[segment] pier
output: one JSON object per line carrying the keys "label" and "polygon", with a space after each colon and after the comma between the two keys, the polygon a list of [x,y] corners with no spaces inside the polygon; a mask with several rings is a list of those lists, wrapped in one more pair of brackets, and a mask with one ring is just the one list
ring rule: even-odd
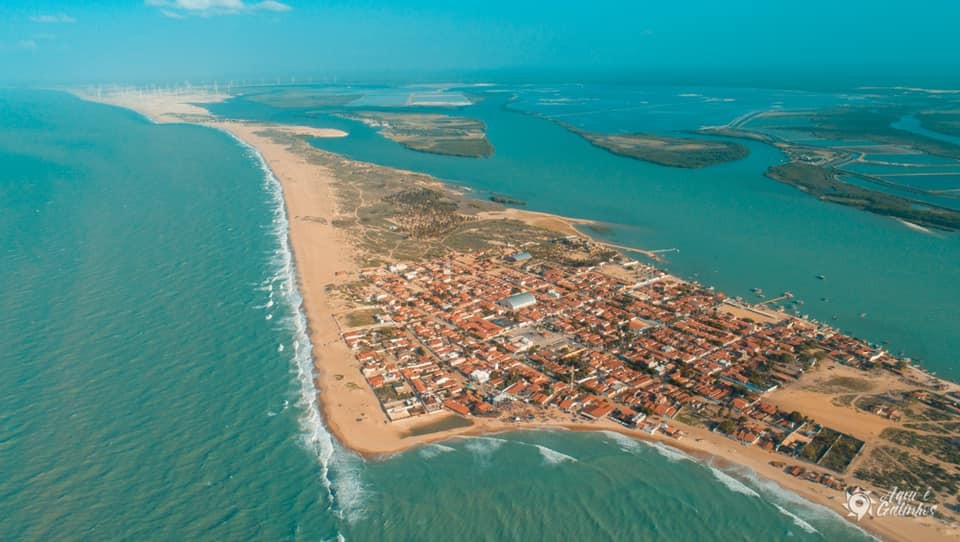
{"label": "pier", "polygon": [[660,254],[672,253],[673,252],[679,253],[679,248],[654,249],[652,250],[602,241],[593,241],[596,243],[610,248],[629,251],[642,254],[656,261],[662,261]]}
{"label": "pier", "polygon": [[784,292],[781,296],[760,302],[756,305],[766,305],[773,304],[793,298],[795,295],[789,292]]}

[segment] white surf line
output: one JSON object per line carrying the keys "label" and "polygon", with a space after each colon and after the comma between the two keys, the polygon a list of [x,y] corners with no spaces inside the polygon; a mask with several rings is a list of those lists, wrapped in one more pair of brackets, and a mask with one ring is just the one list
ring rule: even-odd
{"label": "white surf line", "polygon": [[364,488],[357,472],[324,424],[314,380],[313,347],[308,334],[308,326],[289,237],[289,225],[281,184],[260,152],[254,147],[227,130],[216,128],[228,135],[250,154],[262,171],[264,178],[264,187],[271,197],[273,205],[273,234],[280,248],[275,253],[271,263],[276,271],[270,281],[270,291],[274,293],[273,283],[279,283],[279,291],[291,314],[292,331],[294,335],[292,360],[300,388],[298,403],[302,413],[299,418],[303,445],[316,456],[321,468],[321,482],[326,491],[329,507],[342,518],[352,521],[362,516]]}
{"label": "white surf line", "polygon": [[815,515],[820,519],[826,519],[850,526],[865,535],[879,542],[877,537],[860,527],[848,521],[836,511],[819,503],[815,503],[781,486],[775,481],[762,477],[749,467],[745,466],[729,470],[716,466],[711,459],[701,459],[665,444],[630,437],[614,431],[600,431],[604,435],[616,443],[621,450],[632,454],[639,450],[652,448],[659,454],[673,462],[685,460],[693,462],[708,469],[713,477],[730,491],[769,502],[783,515],[790,518],[796,526],[812,534],[819,533],[816,528],[805,519],[785,509],[781,504],[795,505]]}
{"label": "white surf line", "polygon": [[[527,442],[480,435],[462,435],[454,437],[467,441],[466,449],[479,455],[488,455],[496,451],[505,444],[512,443],[517,445],[535,448],[547,464],[553,465],[565,462],[580,462],[577,458],[546,446]],[[475,441],[485,441],[489,444],[483,445]],[[476,443],[471,445],[471,440]]]}

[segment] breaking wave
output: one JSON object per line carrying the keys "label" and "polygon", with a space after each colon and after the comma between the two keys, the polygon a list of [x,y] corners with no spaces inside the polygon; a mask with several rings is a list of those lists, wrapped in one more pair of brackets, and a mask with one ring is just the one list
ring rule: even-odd
{"label": "breaking wave", "polygon": [[639,450],[646,449],[652,449],[661,456],[672,462],[688,461],[697,462],[695,458],[681,451],[659,442],[651,442],[630,437],[614,431],[603,431],[603,434],[613,441],[625,452],[635,453]]}
{"label": "breaking wave", "polygon": [[542,445],[533,444],[532,446],[536,447],[547,464],[554,465],[565,462],[577,462],[578,460],[574,457]]}
{"label": "breaking wave", "polygon": [[650,443],[644,443],[651,447],[659,454],[663,457],[674,463],[682,461],[691,461],[696,462],[695,458],[681,451],[659,442],[654,442]]}
{"label": "breaking wave", "polygon": [[717,467],[710,465],[705,465],[714,477],[716,479],[729,489],[734,492],[753,497],[760,498],[760,494],[744,483]]}
{"label": "breaking wave", "polygon": [[629,452],[636,452],[642,445],[638,440],[614,431],[609,431],[605,430],[601,432],[608,438],[616,443],[622,451]]}
{"label": "breaking wave", "polygon": [[466,440],[465,447],[467,450],[481,457],[486,457],[491,455],[509,441],[505,439],[483,436],[472,436],[470,437],[460,437]]}
{"label": "breaking wave", "polygon": [[781,508],[777,503],[788,506],[796,510],[796,506],[803,509],[805,516],[814,520],[838,522],[851,527],[868,537],[880,541],[877,537],[853,523],[846,521],[840,513],[824,505],[812,502],[795,493],[784,488],[777,483],[759,476],[754,471],[745,468],[737,472],[738,475],[748,480],[753,486],[758,488],[777,508]]}
{"label": "breaking wave", "polygon": [[793,523],[805,531],[812,534],[819,534],[819,531],[810,524],[801,518],[794,514],[788,511],[779,505],[774,503],[774,505],[778,510],[782,514],[792,519]]}
{"label": "breaking wave", "polygon": [[278,248],[273,252],[270,263],[274,274],[262,284],[262,290],[269,292],[268,301],[263,308],[269,311],[273,306],[276,293],[291,316],[282,319],[281,325],[292,333],[292,370],[296,375],[300,390],[297,402],[302,445],[317,457],[320,467],[321,482],[326,491],[329,508],[342,518],[353,521],[362,517],[366,492],[360,474],[361,460],[341,448],[324,424],[317,397],[318,391],[315,386],[312,350],[302,295],[299,288],[294,260],[289,238],[289,226],[281,185],[261,154],[252,146],[227,132],[240,145],[246,149],[263,173],[264,188],[271,197],[273,217],[271,230]]}
{"label": "breaking wave", "polygon": [[442,454],[456,451],[456,449],[442,444],[434,443],[423,447],[419,451],[420,456],[426,459],[430,459]]}

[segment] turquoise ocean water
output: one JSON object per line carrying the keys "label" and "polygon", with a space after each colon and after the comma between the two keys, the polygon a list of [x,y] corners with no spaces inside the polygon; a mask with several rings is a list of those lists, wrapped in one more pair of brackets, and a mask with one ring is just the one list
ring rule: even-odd
{"label": "turquoise ocean water", "polygon": [[453,540],[621,539],[642,540],[858,540],[867,538],[826,509],[810,506],[747,473],[714,468],[668,450],[612,435],[557,432],[514,433],[487,438],[458,439],[376,461],[365,461],[340,448],[327,434],[317,413],[308,374],[309,357],[276,186],[255,154],[220,132],[192,126],[154,126],[129,111],[82,102],[60,92],[0,92],[0,405],[0,540]]}

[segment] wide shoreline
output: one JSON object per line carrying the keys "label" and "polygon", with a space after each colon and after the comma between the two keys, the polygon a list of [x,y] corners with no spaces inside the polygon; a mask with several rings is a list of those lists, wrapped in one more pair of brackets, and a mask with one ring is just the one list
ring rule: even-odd
{"label": "wide shoreline", "polygon": [[[443,413],[389,424],[352,353],[340,338],[340,327],[334,316],[338,306],[325,287],[358,270],[347,235],[332,224],[338,215],[333,172],[328,168],[312,162],[261,132],[271,130],[306,137],[341,137],[347,134],[337,130],[226,121],[180,109],[186,96],[168,97],[169,110],[155,100],[140,108],[134,98],[115,101],[80,94],[81,98],[132,109],[156,124],[186,122],[221,130],[257,150],[280,183],[289,224],[289,238],[313,348],[314,380],[319,393],[317,398],[326,426],[343,446],[369,459],[379,459],[431,443],[456,438],[528,430],[610,431],[647,442],[659,442],[716,466],[743,466],[762,478],[842,517],[841,493],[790,476],[768,463],[775,457],[755,447],[744,447],[727,437],[698,428],[682,427],[688,436],[681,440],[629,429],[609,420],[572,422],[567,414],[531,423],[509,423],[498,420],[472,418],[472,426],[411,436],[408,432],[453,414]],[[885,518],[851,524],[889,540],[949,540],[957,536],[957,530],[927,519]],[[550,225],[590,237],[576,228],[580,221],[549,214],[508,208],[509,216],[542,227]]]}

